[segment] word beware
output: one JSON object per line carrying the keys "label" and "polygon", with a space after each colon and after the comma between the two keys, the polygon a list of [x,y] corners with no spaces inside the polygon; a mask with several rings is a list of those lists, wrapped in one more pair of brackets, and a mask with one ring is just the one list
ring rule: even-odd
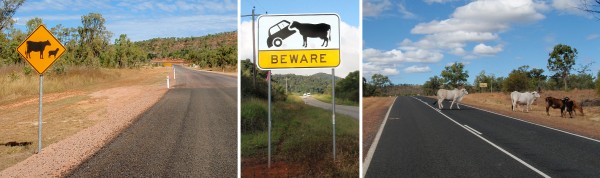
{"label": "word beware", "polygon": [[279,63],[283,64],[292,63],[327,63],[326,58],[326,54],[310,54],[308,57],[307,54],[292,54],[288,55],[286,54],[283,54],[279,55],[271,55],[271,64],[275,64]]}

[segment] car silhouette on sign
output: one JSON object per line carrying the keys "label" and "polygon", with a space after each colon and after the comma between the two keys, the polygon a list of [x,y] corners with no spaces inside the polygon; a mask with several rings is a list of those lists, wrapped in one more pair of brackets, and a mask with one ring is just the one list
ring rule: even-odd
{"label": "car silhouette on sign", "polygon": [[287,20],[283,20],[269,28],[269,35],[267,39],[267,44],[270,49],[274,44],[274,46],[279,47],[282,45],[282,41],[297,32],[295,30],[293,31],[288,28],[291,23]]}

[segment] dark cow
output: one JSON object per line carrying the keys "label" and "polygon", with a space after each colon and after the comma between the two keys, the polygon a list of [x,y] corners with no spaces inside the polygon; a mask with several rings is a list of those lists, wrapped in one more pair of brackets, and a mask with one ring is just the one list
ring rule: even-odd
{"label": "dark cow", "polygon": [[45,49],[46,46],[50,46],[51,45],[48,40],[46,41],[36,42],[32,41],[28,41],[26,42],[27,44],[26,57],[29,58],[30,58],[30,53],[33,52],[39,52],[40,54],[40,59],[43,59],[43,53]]}
{"label": "dark cow", "polygon": [[561,117],[563,117],[563,113],[565,108],[564,106],[564,102],[560,99],[551,97],[546,97],[545,102],[546,100],[546,111],[548,116],[550,116],[549,113],[549,108],[552,107],[554,109],[561,109]]}
{"label": "dark cow", "polygon": [[[572,118],[572,114],[574,110],[573,111],[574,103],[574,102],[567,97],[566,97],[562,100],[563,104],[563,107],[565,107],[567,112],[569,113],[570,118]],[[562,113],[561,114],[562,116]],[[565,115],[566,117],[566,114]]]}
{"label": "dark cow", "polygon": [[56,49],[52,51],[52,50],[48,52],[48,57],[54,56],[56,59],[56,56],[59,50],[59,48],[56,48]]}
{"label": "dark cow", "polygon": [[320,46],[325,47],[329,46],[328,45],[328,41],[331,40],[331,26],[328,24],[323,23],[317,24],[300,23],[296,21],[295,21],[289,26],[290,29],[295,28],[296,28],[303,37],[303,47],[307,47],[307,39],[308,37],[315,38],[319,38],[324,40],[322,45]]}

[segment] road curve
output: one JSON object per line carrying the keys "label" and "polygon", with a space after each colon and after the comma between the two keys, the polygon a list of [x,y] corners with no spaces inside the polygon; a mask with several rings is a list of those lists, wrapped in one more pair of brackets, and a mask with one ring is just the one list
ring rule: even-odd
{"label": "road curve", "polygon": [[[337,105],[336,106],[336,113],[345,115],[349,116],[358,120],[359,118],[359,108],[355,106]],[[317,107],[329,110],[333,109],[332,108],[332,103],[326,103],[313,98],[309,96],[308,97],[302,96],[303,99],[305,103],[306,104]]]}
{"label": "road curve", "polygon": [[365,177],[393,177],[399,175],[406,177],[600,177],[600,141],[567,133],[525,122],[519,120],[470,107],[461,105],[462,110],[448,110],[449,104],[444,104],[446,109],[439,111],[432,107],[433,99],[422,97],[398,97],[391,110],[377,146],[371,160],[365,160],[369,166],[365,168]]}
{"label": "road curve", "polygon": [[111,142],[72,172],[68,177],[237,177],[237,87],[236,77],[204,72],[200,72],[176,66],[176,79],[174,87],[170,89],[160,101],[140,116],[138,120]]}

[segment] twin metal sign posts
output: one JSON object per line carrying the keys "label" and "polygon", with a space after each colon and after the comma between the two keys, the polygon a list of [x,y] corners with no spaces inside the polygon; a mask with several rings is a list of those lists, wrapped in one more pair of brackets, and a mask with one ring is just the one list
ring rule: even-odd
{"label": "twin metal sign posts", "polygon": [[[334,68],[340,65],[340,17],[336,14],[300,14],[296,15],[261,15],[258,19],[258,44],[253,44],[258,46],[258,66],[262,69],[318,68],[332,68],[332,108],[333,142],[333,159],[335,160],[335,74]],[[268,143],[268,163],[269,169],[271,164],[271,81],[269,77],[268,82],[268,130],[269,134]]]}
{"label": "twin metal sign posts", "polygon": [[37,29],[32,32],[17,48],[17,51],[38,73],[40,77],[39,83],[40,87],[39,102],[38,145],[38,153],[42,152],[41,151],[42,145],[42,108],[43,86],[43,75],[46,70],[65,52],[65,48],[51,33],[44,25],[40,25]]}

